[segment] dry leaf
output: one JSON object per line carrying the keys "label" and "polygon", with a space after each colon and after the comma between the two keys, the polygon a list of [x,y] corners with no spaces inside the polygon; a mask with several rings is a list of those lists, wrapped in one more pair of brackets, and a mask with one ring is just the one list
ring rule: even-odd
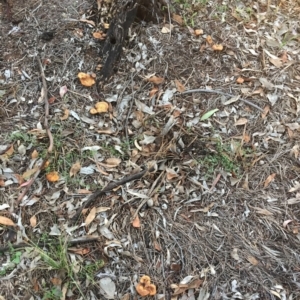
{"label": "dry leaf", "polygon": [[278,68],[282,67],[283,63],[281,59],[279,58],[269,58],[269,60],[274,66]]}
{"label": "dry leaf", "polygon": [[63,97],[66,93],[68,91],[67,86],[63,86],[61,87],[60,88],[60,89],[59,93],[61,98],[63,98]]}
{"label": "dry leaf", "polygon": [[276,173],[272,173],[274,174],[269,175],[265,181],[264,184],[264,188],[268,187],[269,185],[274,179],[276,175]]}
{"label": "dry leaf", "polygon": [[36,171],[40,168],[36,167],[30,170],[28,170],[22,174],[22,178],[26,180],[28,180],[32,175],[36,173]]}
{"label": "dry leaf", "polygon": [[80,22],[83,22],[93,26],[94,28],[95,26],[95,22],[90,20],[84,19],[80,19]]}
{"label": "dry leaf", "polygon": [[138,214],[134,220],[133,219],[132,226],[136,228],[140,228],[141,226],[139,217]]}
{"label": "dry leaf", "polygon": [[88,215],[85,220],[85,225],[87,226],[95,219],[96,215],[96,207],[93,207],[90,211]]}
{"label": "dry leaf", "polygon": [[60,116],[60,120],[64,120],[68,119],[70,113],[71,112],[67,109],[64,110],[64,114],[61,118]]}
{"label": "dry leaf", "polygon": [[212,38],[209,34],[206,38],[207,43],[211,45],[213,42]]}
{"label": "dry leaf", "polygon": [[81,165],[79,161],[77,161],[77,162],[73,164],[71,168],[69,173],[70,175],[70,177],[74,176],[80,171],[81,167]]}
{"label": "dry leaf", "polygon": [[234,125],[236,126],[243,125],[244,125],[249,121],[245,118],[240,118],[240,119],[236,121]]}
{"label": "dry leaf", "polygon": [[165,26],[164,26],[161,31],[163,33],[170,33],[171,29],[170,31],[170,28],[169,28]]}
{"label": "dry leaf", "polygon": [[57,182],[59,179],[59,175],[57,171],[52,171],[54,172],[51,172],[47,174],[46,175],[46,179],[50,182]]}
{"label": "dry leaf", "polygon": [[243,136],[243,140],[245,143],[249,143],[251,139],[251,137],[249,135],[245,134]]}
{"label": "dry leaf", "polygon": [[35,227],[37,224],[37,219],[35,215],[30,218],[30,223],[31,227]]}
{"label": "dry leaf", "polygon": [[160,251],[162,250],[161,247],[157,241],[155,240],[153,244],[154,244],[154,246],[155,250]]}
{"label": "dry leaf", "polygon": [[55,101],[57,99],[53,96],[49,98],[48,101],[49,104],[53,104]]}
{"label": "dry leaf", "polygon": [[223,49],[223,45],[221,44],[214,44],[213,46],[212,44],[212,49],[215,51],[222,51]]}
{"label": "dry leaf", "polygon": [[266,209],[258,207],[254,207],[254,208],[257,212],[257,213],[268,216],[272,216],[274,214]]}
{"label": "dry leaf", "polygon": [[181,84],[179,80],[175,79],[175,83],[177,91],[181,93],[185,91],[185,88],[183,84],[182,83]]}
{"label": "dry leaf", "polygon": [[155,87],[150,91],[149,96],[152,97],[158,92],[158,88]]}
{"label": "dry leaf", "polygon": [[262,114],[261,115],[263,120],[265,117],[266,117],[270,110],[270,106],[268,104],[263,110]]}
{"label": "dry leaf", "polygon": [[31,155],[32,160],[33,159],[37,158],[39,154],[38,153],[36,150],[34,150]]}
{"label": "dry leaf", "polygon": [[14,222],[10,219],[6,217],[2,216],[0,216],[0,224],[8,226],[16,226]]}
{"label": "dry leaf", "polygon": [[244,78],[242,77],[238,77],[236,80],[237,83],[240,84],[244,83]]}
{"label": "dry leaf", "polygon": [[90,250],[89,248],[81,248],[71,247],[67,249],[69,250],[67,251],[69,251],[76,254],[81,255],[82,255],[82,256],[87,254],[91,251]]}
{"label": "dry leaf", "polygon": [[251,256],[248,256],[247,259],[251,264],[255,266],[258,265],[259,262],[258,261],[255,257]]}
{"label": "dry leaf", "polygon": [[95,79],[89,74],[81,72],[79,72],[78,75],[78,77],[80,81],[83,86],[89,87],[95,84]]}
{"label": "dry leaf", "polygon": [[106,162],[109,166],[110,167],[114,167],[118,166],[121,162],[121,159],[117,158],[108,158],[106,161]]}
{"label": "dry leaf", "polygon": [[154,84],[158,85],[164,82],[164,78],[156,76],[151,76],[153,77],[148,78],[148,81]]}
{"label": "dry leaf", "polygon": [[180,15],[174,14],[173,13],[172,18],[173,20],[180,25],[184,24],[183,23],[183,19]]}

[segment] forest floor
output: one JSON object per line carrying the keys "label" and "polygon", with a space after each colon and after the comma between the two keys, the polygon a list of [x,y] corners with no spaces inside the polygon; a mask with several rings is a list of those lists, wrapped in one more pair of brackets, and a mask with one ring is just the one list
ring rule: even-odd
{"label": "forest floor", "polygon": [[[47,2],[40,0],[0,1],[0,54],[0,299],[138,299],[143,291],[156,299],[202,299],[300,299],[300,146],[299,142],[300,118],[300,52],[299,1],[176,0],[161,8],[165,17],[150,23],[136,21],[131,28],[120,59],[110,80],[100,86],[96,79],[102,64],[100,52],[110,20],[109,7],[111,1],[72,0],[54,0]],[[86,205],[89,197],[108,185],[108,189]],[[143,275],[149,276],[153,286],[138,284]],[[100,112],[93,113],[96,103]]]}

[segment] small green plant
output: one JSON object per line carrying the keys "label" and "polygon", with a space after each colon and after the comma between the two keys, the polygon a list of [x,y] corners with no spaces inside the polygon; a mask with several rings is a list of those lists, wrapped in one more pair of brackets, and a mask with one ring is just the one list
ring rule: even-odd
{"label": "small green plant", "polygon": [[57,287],[53,287],[48,291],[44,292],[44,294],[42,299],[45,300],[60,300],[62,296],[62,291]]}
{"label": "small green plant", "polygon": [[79,277],[82,278],[86,278],[92,282],[94,281],[95,274],[104,266],[104,262],[103,260],[99,260],[94,263],[88,263],[84,266],[82,268],[79,274]]}
{"label": "small green plant", "polygon": [[27,144],[31,143],[34,144],[36,143],[36,137],[27,133],[20,131],[13,131],[9,137],[9,139],[11,142],[15,142],[19,141],[24,143]]}
{"label": "small green plant", "polygon": [[21,251],[17,251],[11,247],[10,252],[11,258],[10,262],[7,263],[0,267],[0,276],[4,276],[8,272],[13,270],[20,262],[20,260],[22,253]]}
{"label": "small green plant", "polygon": [[214,151],[210,153],[205,155],[202,159],[199,160],[199,163],[206,169],[206,173],[208,177],[212,176],[217,168],[221,168],[227,172],[238,174],[240,173],[240,166],[235,159],[235,154],[231,151],[230,146],[222,144],[221,140],[217,140],[214,149]]}

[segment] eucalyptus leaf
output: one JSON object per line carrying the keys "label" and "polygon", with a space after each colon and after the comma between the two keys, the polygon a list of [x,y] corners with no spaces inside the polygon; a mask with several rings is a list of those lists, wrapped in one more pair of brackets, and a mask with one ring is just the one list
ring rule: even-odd
{"label": "eucalyptus leaf", "polygon": [[202,121],[206,120],[211,117],[214,113],[218,111],[220,109],[214,109],[212,110],[211,110],[207,112],[202,116],[200,120]]}

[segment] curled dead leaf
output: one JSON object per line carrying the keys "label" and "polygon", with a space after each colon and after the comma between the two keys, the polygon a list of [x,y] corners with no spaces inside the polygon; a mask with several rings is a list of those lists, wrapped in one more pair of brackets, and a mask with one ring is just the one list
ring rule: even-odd
{"label": "curled dead leaf", "polygon": [[176,87],[177,91],[181,93],[185,91],[185,87],[184,86],[180,81],[176,79],[175,82]]}
{"label": "curled dead leaf", "polygon": [[156,85],[162,84],[164,82],[164,78],[156,76],[151,76],[153,77],[148,78],[148,81]]}
{"label": "curled dead leaf", "polygon": [[30,223],[31,227],[35,227],[37,224],[37,219],[35,215],[33,215],[30,219]]}
{"label": "curled dead leaf", "polygon": [[174,14],[173,13],[172,18],[173,20],[180,25],[184,24],[183,23],[183,19],[180,15]]}
{"label": "curled dead leaf", "polygon": [[73,164],[71,168],[69,173],[70,175],[70,177],[74,176],[80,171],[81,167],[81,165],[79,161],[77,161],[77,162]]}
{"label": "curled dead leaf", "polygon": [[60,120],[64,120],[68,119],[70,113],[71,112],[67,109],[64,110],[64,114],[61,118],[60,116]]}
{"label": "curled dead leaf", "polygon": [[276,175],[276,173],[272,173],[274,174],[269,175],[265,181],[264,184],[264,188],[268,187],[269,185],[274,179]]}
{"label": "curled dead leaf", "polygon": [[81,72],[79,72],[78,75],[78,77],[80,81],[83,86],[89,87],[95,84],[95,79],[89,74]]}
{"label": "curled dead leaf", "polygon": [[236,126],[243,125],[244,125],[249,121],[245,118],[241,118],[235,122],[234,125]]}

